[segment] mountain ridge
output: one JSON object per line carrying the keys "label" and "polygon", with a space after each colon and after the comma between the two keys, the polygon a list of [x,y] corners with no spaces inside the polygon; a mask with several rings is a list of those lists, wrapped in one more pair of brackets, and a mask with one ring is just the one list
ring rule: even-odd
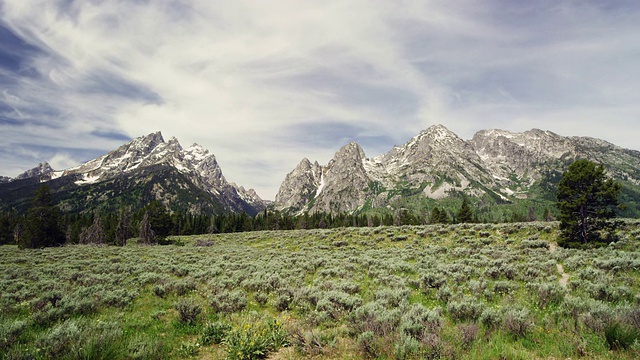
{"label": "mountain ridge", "polygon": [[[59,171],[53,170],[48,163],[44,162],[16,177],[0,184],[0,203],[17,203],[23,205],[26,199],[13,198],[2,188],[11,188],[15,191],[28,193],[27,188],[32,188],[38,184],[55,184],[54,190],[60,193],[58,197],[63,208],[70,211],[83,211],[81,201],[76,205],[72,205],[67,197],[73,198],[74,191],[78,193],[107,191],[113,194],[120,193],[125,199],[127,186],[138,189],[142,194],[138,197],[150,200],[155,199],[160,201],[170,208],[185,208],[189,211],[197,211],[208,210],[216,212],[230,211],[235,212],[246,212],[253,215],[265,208],[267,203],[252,189],[248,190],[226,180],[214,154],[196,143],[185,149],[174,136],[165,142],[160,130],[147,135],[139,137],[102,156],[71,168]],[[180,204],[184,201],[176,194],[187,188],[191,189],[194,200],[202,204]],[[154,184],[148,189],[144,182],[144,178],[154,177],[147,170],[151,168],[166,175],[166,179],[154,178]],[[87,202],[102,198],[103,196],[86,195]],[[123,190],[105,189],[107,183]],[[24,183],[24,189],[19,188],[20,182]]]}
{"label": "mountain ridge", "polygon": [[[360,146],[353,142],[338,150],[326,166],[320,166],[314,172],[323,174],[322,181],[297,167],[287,175],[276,197],[275,207],[280,210],[295,212],[351,212],[383,207],[394,208],[403,199],[411,196],[432,199],[442,199],[463,194],[480,198],[487,197],[498,203],[537,198],[554,198],[553,187],[571,162],[579,158],[585,158],[605,165],[609,175],[622,182],[624,195],[635,201],[640,198],[640,151],[625,149],[601,139],[573,136],[565,137],[547,130],[533,129],[522,132],[492,129],[478,131],[471,140],[464,140],[442,125],[433,125],[412,138],[403,145],[395,146],[386,153],[370,158],[366,157]],[[353,162],[345,163],[345,151],[347,147],[360,150],[350,156]],[[297,195],[288,188],[305,188],[304,196]],[[634,201],[632,211],[640,214],[640,205]],[[352,177],[346,175],[353,172]]]}

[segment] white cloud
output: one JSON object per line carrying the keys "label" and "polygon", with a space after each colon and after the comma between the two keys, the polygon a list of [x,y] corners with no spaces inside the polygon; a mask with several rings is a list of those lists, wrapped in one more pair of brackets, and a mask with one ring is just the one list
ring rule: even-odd
{"label": "white cloud", "polygon": [[[8,116],[21,124],[0,125],[3,133],[11,136],[3,152],[18,144],[75,149],[65,158],[51,157],[62,165],[91,154],[82,150],[107,151],[124,142],[120,133],[134,138],[160,129],[166,137],[175,136],[184,144],[198,142],[216,154],[228,180],[256,189],[264,198],[272,198],[285,175],[304,157],[326,163],[344,138],[324,130],[305,144],[290,137],[299,130],[322,123],[349,131],[344,139],[381,139],[382,144],[365,146],[368,156],[405,141],[431,124],[442,123],[466,139],[479,129],[498,127],[513,130],[543,128],[569,135],[608,135],[605,139],[626,147],[639,148],[630,134],[637,130],[639,71],[636,63],[640,40],[637,22],[638,6],[608,9],[585,2],[578,4],[548,2],[522,3],[451,1],[325,1],[313,4],[296,1],[241,0],[232,2],[190,1],[101,1],[23,0],[2,4],[0,20],[41,52],[25,62],[38,76],[1,72],[13,81],[7,84],[0,101],[8,105]],[[14,171],[15,166],[1,165],[4,171]],[[52,157],[58,152],[39,151]],[[614,131],[627,126],[631,131]]]}

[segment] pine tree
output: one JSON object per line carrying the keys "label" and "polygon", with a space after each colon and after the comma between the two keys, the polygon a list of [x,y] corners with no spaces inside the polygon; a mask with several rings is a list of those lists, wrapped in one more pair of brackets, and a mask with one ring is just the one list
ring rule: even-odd
{"label": "pine tree", "polygon": [[211,216],[209,226],[207,230],[207,233],[210,234],[215,234],[219,232],[219,230],[216,219],[216,216]]}
{"label": "pine tree", "polygon": [[439,207],[434,207],[434,208],[431,212],[430,221],[428,221],[432,224],[438,224],[449,223],[451,220],[448,215],[446,211],[446,210],[438,208]]}
{"label": "pine tree", "polygon": [[[577,160],[569,166],[558,185],[557,206],[560,211],[559,215],[561,235],[559,245],[566,247],[583,247],[597,246],[612,241],[610,235],[618,224],[610,220],[616,217],[616,209],[619,204],[617,199],[621,189],[619,184],[606,177],[604,167],[587,160]],[[606,233],[608,237],[603,237]]]}
{"label": "pine tree", "polygon": [[11,211],[8,212],[0,212],[0,245],[7,244],[14,244],[14,239],[13,232],[16,225],[17,216]]}
{"label": "pine tree", "polygon": [[42,186],[36,190],[32,207],[28,210],[19,239],[19,246],[23,248],[37,248],[60,245],[64,243],[65,239],[65,235],[61,225],[61,213],[59,209],[53,205],[51,192],[48,186]]}
{"label": "pine tree", "polygon": [[149,222],[151,228],[159,239],[163,239],[168,236],[173,228],[173,222],[169,213],[164,205],[159,201],[153,199],[144,209],[145,213],[147,213]]}
{"label": "pine tree", "polygon": [[127,239],[133,236],[131,222],[131,209],[128,207],[123,207],[120,211],[118,218],[118,222],[116,228],[116,245],[125,246]]}
{"label": "pine tree", "polygon": [[461,207],[457,216],[457,222],[460,223],[470,223],[474,222],[474,216],[472,211],[468,203],[466,198],[464,198]]}

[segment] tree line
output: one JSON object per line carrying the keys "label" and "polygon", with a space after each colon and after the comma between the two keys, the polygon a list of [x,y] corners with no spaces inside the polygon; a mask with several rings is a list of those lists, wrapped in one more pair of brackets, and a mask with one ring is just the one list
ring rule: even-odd
{"label": "tree line", "polygon": [[[191,235],[272,230],[282,230],[351,227],[366,227],[434,224],[443,223],[472,223],[480,221],[465,196],[457,213],[436,206],[422,217],[403,207],[394,212],[353,214],[307,213],[296,215],[274,210],[266,210],[252,217],[245,213],[207,214],[195,214],[176,211],[172,213],[160,202],[155,200],[135,212],[129,207],[122,207],[119,212],[64,214],[52,203],[51,190],[45,185],[36,190],[32,206],[25,214],[18,214],[14,211],[0,212],[0,244],[17,244],[24,248],[36,248],[66,244],[98,244],[125,245],[128,239],[137,237],[139,242],[149,244],[163,243],[169,235]],[[572,247],[584,247],[590,244],[601,244],[613,241],[611,235],[617,224],[612,220],[616,215],[620,185],[606,177],[604,166],[585,160],[576,160],[563,175],[558,187],[558,203],[561,237],[559,244]],[[510,218],[512,222],[533,221],[538,220],[531,208],[527,216],[515,214]],[[548,221],[550,216],[547,208],[544,217]]]}
{"label": "tree line", "polygon": [[36,191],[32,206],[25,214],[18,214],[14,211],[0,212],[0,244],[17,244],[25,248],[35,248],[68,244],[97,244],[124,245],[128,239],[136,237],[143,243],[162,243],[166,237],[177,235],[191,235],[273,230],[315,229],[322,228],[395,226],[446,223],[479,222],[465,198],[458,212],[452,212],[436,206],[424,216],[420,216],[405,208],[400,208],[394,212],[353,214],[345,213],[335,214],[320,212],[295,215],[280,211],[267,209],[252,217],[245,213],[198,214],[176,211],[172,213],[160,202],[155,200],[135,212],[129,207],[123,207],[117,212],[101,212],[64,214],[53,204],[50,189],[44,185]]}

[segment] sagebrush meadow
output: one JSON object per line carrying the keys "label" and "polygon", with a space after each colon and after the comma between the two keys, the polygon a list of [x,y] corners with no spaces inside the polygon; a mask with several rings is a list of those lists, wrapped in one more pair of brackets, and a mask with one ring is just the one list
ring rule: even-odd
{"label": "sagebrush meadow", "polygon": [[379,358],[384,359],[461,358],[481,359],[584,358],[634,359],[640,357],[640,221],[628,219],[618,231],[616,243],[593,250],[570,250],[555,246],[558,223],[472,224],[272,231],[169,238],[174,245],[142,246],[132,241],[125,247],[78,245],[30,250],[7,245],[0,247],[0,359],[54,358],[139,359],[177,358],[282,359],[330,358],[337,359]]}

